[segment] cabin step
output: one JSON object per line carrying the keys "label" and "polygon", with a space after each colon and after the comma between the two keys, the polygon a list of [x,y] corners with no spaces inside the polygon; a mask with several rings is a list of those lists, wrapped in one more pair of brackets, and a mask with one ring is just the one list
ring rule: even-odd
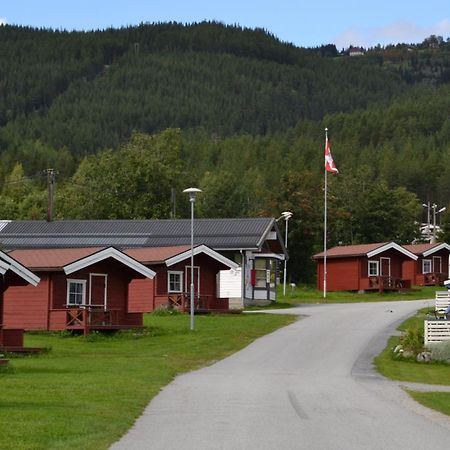
{"label": "cabin step", "polygon": [[1,352],[10,353],[39,353],[44,351],[44,348],[34,347],[13,346],[1,346],[0,349]]}

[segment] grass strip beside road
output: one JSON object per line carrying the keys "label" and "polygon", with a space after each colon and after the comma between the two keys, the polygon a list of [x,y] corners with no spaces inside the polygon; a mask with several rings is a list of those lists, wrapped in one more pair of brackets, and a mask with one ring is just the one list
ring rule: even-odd
{"label": "grass strip beside road", "polygon": [[141,332],[125,332],[109,335],[93,334],[86,338],[82,336],[68,337],[58,334],[30,334],[26,336],[26,345],[32,346],[51,347],[49,352],[41,355],[11,358],[9,367],[0,371],[0,446],[1,450],[14,449],[106,449],[129,429],[151,399],[178,374],[196,369],[223,358],[241,349],[259,337],[296,320],[293,316],[251,314],[234,315],[196,316],[196,331],[190,332],[189,327],[189,317],[185,315],[162,316],[146,315],[146,328]]}
{"label": "grass strip beside road", "polygon": [[446,392],[424,392],[410,391],[406,391],[417,401],[423,405],[438,411],[442,413],[450,416],[450,393]]}
{"label": "grass strip beside road", "polygon": [[376,292],[371,292],[361,293],[344,291],[332,292],[328,292],[325,300],[322,291],[310,286],[302,285],[292,288],[288,285],[286,291],[286,296],[283,296],[283,285],[278,285],[278,301],[272,305],[275,309],[279,305],[283,307],[293,306],[297,304],[314,303],[314,304],[331,303],[371,302],[428,299],[434,299],[436,290],[444,290],[444,287],[434,286],[414,286],[412,290],[404,292],[386,292],[382,293]]}
{"label": "grass strip beside road", "polygon": [[[427,362],[429,363],[418,362],[413,358],[402,358],[395,356],[392,350],[400,343],[400,337],[394,336],[389,339],[387,347],[373,360],[378,371],[387,378],[394,380],[427,384],[450,386],[450,365],[442,362]],[[448,415],[450,415],[450,393],[446,392],[420,392],[408,390],[406,391],[417,401],[425,406],[436,410]],[[423,326],[423,322],[427,316],[427,310],[422,310],[408,319],[399,326],[400,330],[404,331],[409,327],[414,327]]]}
{"label": "grass strip beside road", "polygon": [[343,291],[331,292],[327,292],[326,300],[323,297],[323,292],[314,288],[306,286],[299,286],[291,290],[287,288],[286,296],[283,297],[281,288],[279,297],[280,302],[293,303],[336,303],[359,302],[388,301],[410,300],[434,298],[436,290],[443,290],[443,287],[429,286],[420,287],[415,285],[412,290],[404,292],[386,292],[382,293],[376,292],[369,292],[363,293]]}

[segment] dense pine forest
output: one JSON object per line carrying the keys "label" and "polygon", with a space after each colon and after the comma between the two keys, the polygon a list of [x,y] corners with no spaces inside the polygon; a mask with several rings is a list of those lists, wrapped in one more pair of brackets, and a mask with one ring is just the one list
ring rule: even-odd
{"label": "dense pine forest", "polygon": [[[89,32],[72,32],[2,25],[0,33],[0,219],[46,219],[48,168],[56,179],[54,218],[154,218],[187,217],[189,204],[181,190],[194,184],[203,190],[197,205],[199,217],[226,217],[265,215],[277,216],[286,209],[295,212],[290,222],[291,280],[309,282],[315,274],[310,256],[322,246],[324,127],[329,129],[333,157],[341,173],[329,177],[329,245],[394,240],[402,244],[416,239],[426,211],[421,204],[431,202],[441,208],[450,204],[450,40],[434,35],[415,45],[403,44],[366,49],[363,55],[352,56],[333,45],[305,49],[280,41],[267,31],[206,22],[189,25],[165,23]],[[450,214],[441,216],[446,239],[450,238]]]}

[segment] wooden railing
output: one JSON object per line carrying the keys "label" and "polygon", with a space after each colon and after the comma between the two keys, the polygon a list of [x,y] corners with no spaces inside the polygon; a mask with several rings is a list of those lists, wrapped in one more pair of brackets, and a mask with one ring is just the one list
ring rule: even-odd
{"label": "wooden railing", "polygon": [[445,273],[435,272],[430,272],[432,273],[422,274],[423,278],[423,285],[443,285],[443,283],[448,277]]}
{"label": "wooden railing", "polygon": [[378,289],[381,293],[385,290],[393,290],[408,289],[412,286],[409,280],[402,280],[401,278],[389,276],[374,276],[369,278],[369,289]]}
{"label": "wooden railing", "polygon": [[75,306],[68,306],[66,310],[66,329],[82,329],[86,332],[88,332],[89,328],[97,328],[120,325],[119,320],[119,309],[105,309],[103,305],[79,305]]}
{"label": "wooden railing", "polygon": [[[190,312],[190,293],[178,293],[174,294],[168,294],[168,300],[169,306],[180,310],[186,312]],[[194,311],[207,311],[213,309],[212,304],[215,297],[211,295],[195,294],[194,299]]]}

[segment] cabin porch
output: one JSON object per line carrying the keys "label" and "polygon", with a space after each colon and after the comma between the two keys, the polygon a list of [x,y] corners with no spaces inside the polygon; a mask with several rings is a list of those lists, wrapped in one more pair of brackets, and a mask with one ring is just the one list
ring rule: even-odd
{"label": "cabin porch", "polygon": [[361,290],[368,291],[376,291],[380,292],[391,291],[403,291],[411,289],[411,281],[391,276],[372,276],[370,277],[361,279]]}
{"label": "cabin porch", "polygon": [[71,306],[61,309],[54,309],[50,310],[49,318],[50,324],[50,329],[55,330],[70,330],[83,331],[83,335],[87,335],[92,331],[128,329],[142,327],[142,323],[135,320],[127,320],[124,316],[123,311],[119,308],[105,308],[104,305],[85,305],[81,304],[76,307]]}
{"label": "cabin porch", "polygon": [[438,272],[429,272],[431,273],[421,274],[417,274],[416,279],[416,283],[420,286],[442,286],[444,282],[444,281],[448,279],[448,275],[444,273]]}
{"label": "cabin porch", "polygon": [[[213,312],[222,313],[229,312],[229,308],[228,299],[219,299],[212,295],[198,294],[194,294],[194,312],[197,313],[215,313]],[[190,293],[177,293],[175,294],[170,294],[166,296],[168,306],[183,312],[190,312]]]}

